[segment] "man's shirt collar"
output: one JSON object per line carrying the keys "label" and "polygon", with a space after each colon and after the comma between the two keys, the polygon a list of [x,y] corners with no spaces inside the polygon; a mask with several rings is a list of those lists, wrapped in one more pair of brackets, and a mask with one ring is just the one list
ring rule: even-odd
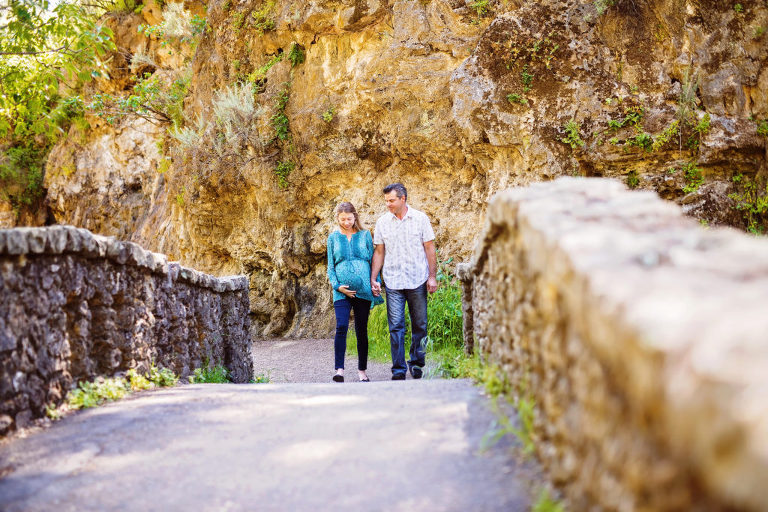
{"label": "man's shirt collar", "polygon": [[407,210],[402,220],[397,217],[394,213],[388,211],[390,218],[392,218],[399,221],[403,221],[407,218],[412,216],[412,212],[410,207],[406,205]]}

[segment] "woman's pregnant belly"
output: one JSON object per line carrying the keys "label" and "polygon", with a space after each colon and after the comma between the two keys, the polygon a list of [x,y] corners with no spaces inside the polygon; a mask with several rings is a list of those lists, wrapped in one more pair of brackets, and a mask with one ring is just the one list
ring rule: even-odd
{"label": "woman's pregnant belly", "polygon": [[336,273],[340,284],[349,286],[349,290],[360,291],[366,288],[366,284],[370,279],[367,261],[359,260],[349,260],[339,263],[336,267]]}

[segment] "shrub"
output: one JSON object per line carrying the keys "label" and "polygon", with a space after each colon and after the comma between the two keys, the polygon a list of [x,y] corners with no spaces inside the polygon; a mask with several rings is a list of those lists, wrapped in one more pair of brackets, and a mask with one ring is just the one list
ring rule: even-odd
{"label": "shrub", "polygon": [[213,104],[214,117],[217,124],[226,129],[234,129],[236,126],[248,121],[256,112],[256,105],[252,89],[248,84],[240,83],[228,87],[214,95]]}

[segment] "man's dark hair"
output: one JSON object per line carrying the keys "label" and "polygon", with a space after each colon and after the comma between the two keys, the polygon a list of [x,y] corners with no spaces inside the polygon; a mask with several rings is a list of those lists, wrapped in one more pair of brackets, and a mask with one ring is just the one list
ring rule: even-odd
{"label": "man's dark hair", "polygon": [[390,184],[383,188],[383,194],[387,194],[393,191],[395,191],[398,198],[407,197],[407,193],[406,189],[404,185],[400,183],[394,183]]}

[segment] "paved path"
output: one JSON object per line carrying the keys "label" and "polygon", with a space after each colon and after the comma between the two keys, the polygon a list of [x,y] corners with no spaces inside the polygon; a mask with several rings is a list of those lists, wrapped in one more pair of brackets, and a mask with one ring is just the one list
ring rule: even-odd
{"label": "paved path", "polygon": [[144,393],[132,398],[70,416],[49,429],[0,447],[0,471],[7,475],[0,482],[0,511],[103,511],[114,510],[171,511],[288,511],[341,510],[528,511],[528,497],[523,483],[531,477],[510,458],[509,446],[503,443],[479,454],[481,440],[493,419],[484,399],[470,382],[433,380],[344,385],[326,384],[197,385]]}
{"label": "paved path", "polygon": [[[531,463],[521,464],[512,454],[511,438],[481,452],[482,437],[490,431],[494,418],[486,398],[467,380],[388,381],[388,364],[383,379],[369,383],[280,383],[241,385],[190,385],[136,394],[128,399],[68,416],[48,429],[0,444],[0,511],[193,511],[197,512],[354,510],[359,511],[524,511],[530,508],[530,494],[535,494],[537,477]],[[306,344],[293,349],[304,351],[304,366],[317,365],[317,372],[300,372],[304,377],[330,378],[324,348],[319,355]],[[283,378],[294,370],[277,367]]]}
{"label": "paved path", "polygon": [[[314,339],[284,340],[277,339],[273,340],[261,340],[254,343],[252,347],[255,375],[267,374],[272,382],[330,382],[334,372],[333,339]],[[382,363],[369,359],[367,373],[372,381],[391,380],[391,362]],[[357,369],[358,365],[357,357],[348,355],[345,359],[345,384],[358,381]]]}

